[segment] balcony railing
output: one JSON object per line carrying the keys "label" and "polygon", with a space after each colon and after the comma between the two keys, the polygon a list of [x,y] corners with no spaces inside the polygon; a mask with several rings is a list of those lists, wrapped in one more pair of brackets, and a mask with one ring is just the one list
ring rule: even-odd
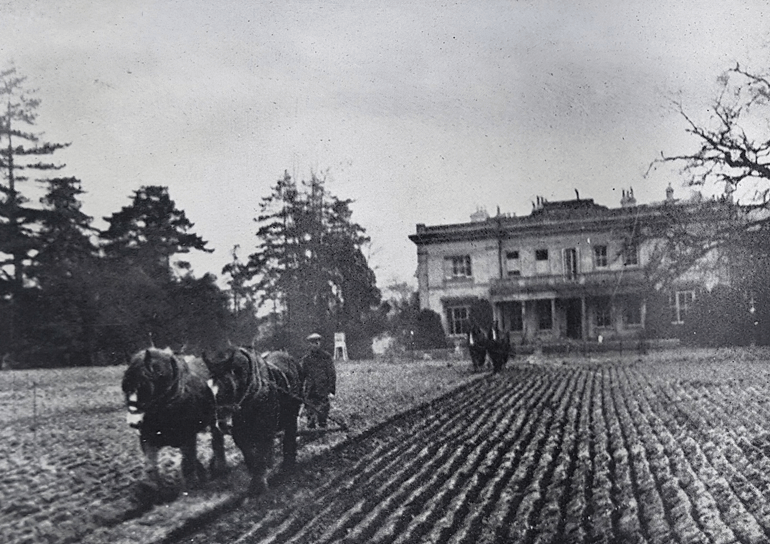
{"label": "balcony railing", "polygon": [[490,294],[500,296],[541,291],[555,292],[559,294],[602,294],[611,290],[616,293],[620,292],[637,291],[643,288],[646,282],[644,271],[638,268],[627,268],[618,270],[607,270],[584,273],[579,273],[575,276],[559,275],[516,276],[500,279],[491,280]]}

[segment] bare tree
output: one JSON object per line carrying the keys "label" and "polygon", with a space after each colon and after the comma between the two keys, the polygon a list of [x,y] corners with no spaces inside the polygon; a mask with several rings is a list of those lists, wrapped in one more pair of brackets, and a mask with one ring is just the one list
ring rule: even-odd
{"label": "bare tree", "polygon": [[686,124],[686,131],[694,136],[698,144],[694,151],[677,154],[664,154],[651,164],[651,169],[663,164],[679,165],[684,185],[715,195],[702,201],[689,202],[685,212],[681,206],[673,206],[666,212],[655,235],[666,241],[659,245],[655,265],[659,267],[658,275],[668,280],[697,265],[717,250],[734,265],[737,258],[762,250],[762,240],[770,222],[770,72],[749,70],[737,65],[717,77],[720,88],[704,121],[698,121],[681,102],[674,103]]}

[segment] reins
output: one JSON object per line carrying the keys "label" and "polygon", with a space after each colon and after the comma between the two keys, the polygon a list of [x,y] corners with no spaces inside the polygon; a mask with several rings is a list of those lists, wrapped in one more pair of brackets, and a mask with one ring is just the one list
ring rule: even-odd
{"label": "reins", "polygon": [[[249,369],[251,376],[249,384],[238,402],[222,407],[227,407],[236,412],[240,411],[244,402],[254,390],[258,394],[264,384],[273,388],[277,391],[301,403],[309,409],[317,414],[321,414],[321,409],[311,403],[303,396],[296,395],[289,390],[290,381],[287,375],[279,368],[262,357],[260,358],[268,369],[272,369],[283,377],[286,387],[281,386],[274,380],[270,378],[264,381],[257,369],[257,363],[248,350],[239,347],[239,351],[246,357],[249,362]],[[344,430],[348,430],[347,424],[331,416],[327,415],[328,419],[336,423]],[[215,397],[215,406],[217,406],[216,395]]]}
{"label": "reins", "polygon": [[[250,395],[257,394],[261,391],[263,384],[263,380],[257,368],[256,361],[251,356],[249,352],[243,348],[239,348],[240,353],[245,356],[249,364],[248,365],[249,377],[248,384],[241,398],[235,403],[227,406],[237,412],[241,410],[243,404]],[[216,395],[215,397],[215,405],[216,403]]]}

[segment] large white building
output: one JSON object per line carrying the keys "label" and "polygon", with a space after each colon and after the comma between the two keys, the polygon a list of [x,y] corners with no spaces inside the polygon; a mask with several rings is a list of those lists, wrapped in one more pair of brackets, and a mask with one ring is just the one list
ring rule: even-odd
{"label": "large white building", "polygon": [[[620,208],[608,208],[585,198],[551,203],[539,197],[530,215],[520,217],[501,215],[490,217],[480,209],[468,223],[430,226],[419,223],[410,238],[417,246],[418,262],[417,276],[421,308],[440,313],[447,335],[463,337],[470,327],[470,307],[478,299],[487,299],[492,305],[494,317],[515,341],[537,342],[637,338],[644,334],[651,285],[645,272],[656,247],[656,241],[650,234],[674,206],[681,207],[669,186],[664,202],[637,206],[632,190],[624,191]],[[667,312],[673,325],[681,324],[696,295],[696,282],[683,279],[668,294]]]}

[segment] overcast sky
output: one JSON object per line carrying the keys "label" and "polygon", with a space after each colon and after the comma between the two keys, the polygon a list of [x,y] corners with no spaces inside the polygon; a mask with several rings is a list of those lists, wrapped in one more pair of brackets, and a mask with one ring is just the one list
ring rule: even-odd
{"label": "overcast sky", "polygon": [[739,61],[749,67],[766,68],[769,55],[770,8],[765,0],[608,0],[303,2],[238,0],[200,1],[0,1],[0,67],[15,66],[42,99],[37,126],[51,142],[72,142],[55,156],[68,167],[61,174],[79,177],[86,192],[83,210],[104,227],[102,219],[129,204],[133,191],[144,185],[164,185],[215,253],[191,257],[196,274],[219,272],[237,243],[244,258],[254,248],[258,202],[286,169],[297,179],[309,179],[311,171],[326,175],[328,189],[338,197],[355,199],[353,218],[372,235],[371,261],[381,287],[396,279],[415,284],[416,249],[407,237],[418,224],[464,223],[476,208],[527,215],[537,195],[550,199],[592,198],[608,206],[619,206],[621,190],[633,187],[638,202],[660,201],[669,182],[681,197],[686,194],[674,172],[658,170],[645,179],[647,167],[662,151],[673,155],[693,147],[671,99],[679,99],[697,119],[715,96],[716,76]]}

